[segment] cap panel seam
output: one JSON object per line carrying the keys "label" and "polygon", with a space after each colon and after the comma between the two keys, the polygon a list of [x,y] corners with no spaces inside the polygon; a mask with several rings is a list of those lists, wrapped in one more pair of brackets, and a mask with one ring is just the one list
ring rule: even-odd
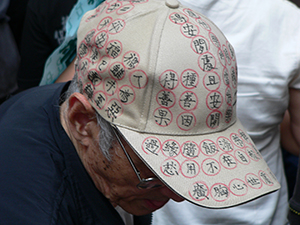
{"label": "cap panel seam", "polygon": [[[161,17],[165,17],[164,22],[160,24],[161,23],[157,23],[156,22],[157,26],[155,26],[154,31],[152,37],[154,37],[158,38],[157,45],[157,47],[155,44],[156,40],[155,38],[151,38],[151,42],[149,54],[149,71],[150,71],[155,74],[157,72],[156,69],[160,51],[159,52],[161,42],[162,32],[163,34],[163,29],[167,20],[170,10],[170,9],[166,7],[167,9],[165,13],[157,17],[157,21],[161,21],[160,20]],[[156,82],[155,78],[158,76],[150,76],[154,78],[151,82],[152,82],[150,86],[152,87],[152,89],[150,95],[150,100],[148,104],[149,109],[151,108],[152,103],[156,98],[154,90],[154,83]],[[144,126],[144,132],[146,128],[150,119],[151,112],[148,110]],[[144,110],[147,103],[147,101],[144,101],[144,105],[142,114],[141,115],[141,121],[144,116]],[[161,32],[160,33],[159,37],[155,36],[157,32]],[[155,51],[151,50],[155,48]],[[157,58],[154,58],[156,54]]]}

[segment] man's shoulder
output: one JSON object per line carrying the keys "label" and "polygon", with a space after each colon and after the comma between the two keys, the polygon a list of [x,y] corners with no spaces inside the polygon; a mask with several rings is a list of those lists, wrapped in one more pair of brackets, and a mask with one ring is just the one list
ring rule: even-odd
{"label": "man's shoulder", "polygon": [[[23,224],[47,224],[56,217],[60,207],[65,201],[72,202],[72,195],[69,188],[70,184],[63,156],[58,150],[55,150],[55,143],[41,141],[44,139],[40,136],[30,136],[27,138],[15,139],[6,135],[4,139],[0,137],[1,142],[6,139],[14,144],[7,146],[4,142],[0,155],[0,168],[1,172],[0,177],[1,182],[0,195],[0,217],[2,222],[16,220],[14,224],[18,224],[17,221],[21,220]],[[27,140],[29,139],[37,139],[35,140]]]}
{"label": "man's shoulder", "polygon": [[56,94],[60,94],[59,92],[64,88],[64,84],[59,83],[61,84],[56,84],[41,86],[31,88],[27,90],[21,92],[11,97],[7,100],[1,105],[0,106],[0,118],[4,115],[1,112],[6,111],[12,107],[15,107],[15,110],[21,110],[28,109],[32,108],[33,105],[39,106],[44,102],[52,98]]}
{"label": "man's shoulder", "polygon": [[[58,132],[59,137],[63,133],[51,128],[51,120],[48,116],[48,112],[42,106],[39,108],[38,104],[46,102],[39,99],[44,97],[37,95],[42,92],[37,89],[28,92],[18,97],[10,103],[5,104],[9,109],[0,121],[0,141],[1,145],[0,152],[0,178],[1,182],[0,189],[0,214],[1,222],[6,221],[2,224],[20,224],[16,221],[22,221],[22,224],[49,224],[49,221],[54,220],[62,207],[65,205],[71,209],[73,208],[75,195],[73,189],[69,173],[67,169],[65,157],[61,150],[61,143],[57,143],[53,133]],[[36,102],[36,104],[28,105],[23,101],[29,97],[32,97],[31,102]],[[45,93],[52,93],[47,86]],[[18,111],[18,107],[23,108]]]}

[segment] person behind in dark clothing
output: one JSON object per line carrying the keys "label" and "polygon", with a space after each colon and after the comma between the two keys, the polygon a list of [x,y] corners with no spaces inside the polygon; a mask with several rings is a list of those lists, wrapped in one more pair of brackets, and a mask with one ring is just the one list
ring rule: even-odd
{"label": "person behind in dark clothing", "polygon": [[23,27],[22,37],[20,50],[21,60],[17,78],[18,88],[19,88],[18,92],[33,87],[38,86],[43,74],[45,63],[50,54],[61,44],[65,37],[66,29],[66,21],[71,10],[77,1],[78,0],[66,0],[62,1],[58,0],[48,0],[44,1],[34,0],[29,0],[27,6],[24,24]]}
{"label": "person behind in dark clothing", "polygon": [[299,8],[300,6],[300,0],[289,0],[298,6]]}
{"label": "person behind in dark clothing", "polygon": [[7,10],[9,6],[10,0],[1,0],[0,5],[0,104],[6,100],[9,96],[17,90],[17,74],[20,58],[17,46],[9,24],[10,19],[7,14]]}
{"label": "person behind in dark clothing", "polygon": [[295,185],[294,187],[293,194],[290,200],[289,201],[290,206],[290,210],[288,214],[288,217],[290,225],[298,225],[300,220],[300,165],[299,161],[298,163],[298,168]]}
{"label": "person behind in dark clothing", "polygon": [[29,0],[11,0],[8,2],[10,2],[7,10],[7,14],[9,18],[9,22],[8,22],[16,42],[17,47],[20,53],[21,43],[22,33],[23,29],[26,12],[27,5]]}

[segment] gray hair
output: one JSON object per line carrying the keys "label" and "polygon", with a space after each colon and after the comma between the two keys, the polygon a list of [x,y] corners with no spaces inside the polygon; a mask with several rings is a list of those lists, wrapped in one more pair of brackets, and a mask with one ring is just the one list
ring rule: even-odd
{"label": "gray hair", "polygon": [[[101,128],[98,137],[100,149],[104,155],[108,160],[111,160],[110,150],[112,146],[113,141],[115,141],[115,137],[112,129],[113,129],[109,122],[107,122],[96,110],[95,112],[98,126]],[[80,85],[77,78],[77,74],[75,74],[75,75],[71,82],[69,87],[64,96],[66,100],[74,93],[79,92],[80,94],[79,85]],[[69,107],[68,103],[67,106]]]}

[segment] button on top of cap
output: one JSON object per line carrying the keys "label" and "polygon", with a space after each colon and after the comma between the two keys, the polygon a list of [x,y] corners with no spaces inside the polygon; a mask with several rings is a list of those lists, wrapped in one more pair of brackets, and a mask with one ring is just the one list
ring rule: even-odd
{"label": "button on top of cap", "polygon": [[179,3],[178,0],[165,0],[166,7],[167,5],[169,8],[173,8],[174,9],[179,7]]}

